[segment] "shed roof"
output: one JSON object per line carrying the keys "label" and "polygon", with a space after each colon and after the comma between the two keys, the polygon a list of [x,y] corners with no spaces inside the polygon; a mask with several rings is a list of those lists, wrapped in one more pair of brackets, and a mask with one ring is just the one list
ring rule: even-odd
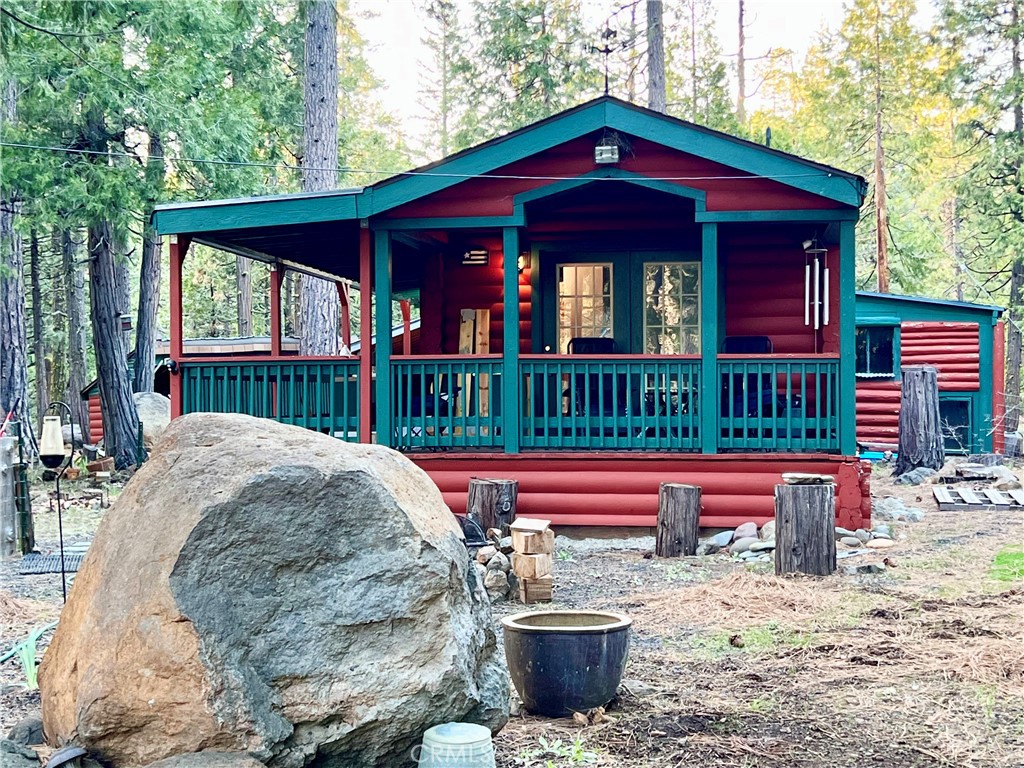
{"label": "shed roof", "polygon": [[929,297],[861,291],[857,291],[856,295],[859,305],[864,306],[876,301],[886,305],[891,305],[896,312],[900,304],[908,306],[916,306],[939,312],[946,310],[952,313],[976,313],[1000,316],[1005,310],[998,306]]}

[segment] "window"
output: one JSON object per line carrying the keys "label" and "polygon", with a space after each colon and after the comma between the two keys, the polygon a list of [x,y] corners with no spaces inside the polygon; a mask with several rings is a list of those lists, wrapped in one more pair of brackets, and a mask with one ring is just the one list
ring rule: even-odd
{"label": "window", "polygon": [[971,402],[969,398],[945,398],[940,395],[939,405],[940,425],[944,441],[944,448],[947,453],[970,453],[972,449],[972,435]]}
{"label": "window", "polygon": [[577,263],[558,265],[558,348],[561,353],[567,353],[570,339],[580,337],[613,338],[612,279],[612,265],[608,263]]}
{"label": "window", "polygon": [[700,265],[694,262],[676,263],[647,263],[643,265],[643,292],[644,314],[643,343],[644,354],[700,354]]}
{"label": "window", "polygon": [[896,355],[897,351],[896,326],[880,325],[876,326],[864,326],[856,328],[856,375],[868,378],[895,378],[898,372]]}

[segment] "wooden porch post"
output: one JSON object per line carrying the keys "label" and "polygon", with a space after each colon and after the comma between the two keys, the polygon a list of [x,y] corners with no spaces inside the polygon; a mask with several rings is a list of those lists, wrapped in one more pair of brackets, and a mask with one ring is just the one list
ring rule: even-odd
{"label": "wooden porch post", "polygon": [[702,356],[698,403],[700,419],[700,441],[702,454],[714,454],[718,451],[719,421],[719,386],[717,357],[719,345],[719,315],[718,232],[716,223],[702,223],[701,296],[701,350]]}
{"label": "wooden porch post", "polygon": [[359,257],[360,317],[359,388],[359,441],[367,444],[372,441],[372,346],[371,341],[373,328],[372,315],[372,261],[370,231],[367,227],[361,227],[359,233]]}
{"label": "wooden porch post", "polygon": [[[184,261],[190,241],[190,237],[183,235],[170,235],[169,240],[169,303],[170,325],[170,359],[180,366],[183,350],[182,274]],[[170,376],[171,419],[181,416],[183,412],[183,400],[182,373],[180,368]]]}
{"label": "wooden porch post", "polygon": [[519,454],[519,326],[520,322],[518,265],[519,235],[517,227],[504,227],[503,232],[503,332],[502,401],[502,424],[505,453]]}
{"label": "wooden porch post", "polygon": [[281,306],[281,290],[285,273],[284,268],[277,264],[272,264],[270,275],[270,304],[269,309],[271,356],[276,359],[282,355]]}
{"label": "wooden porch post", "polygon": [[405,356],[411,355],[411,304],[409,300],[405,299],[400,301],[400,307],[403,325],[402,330],[402,355]]}
{"label": "wooden porch post", "polygon": [[[375,279],[374,284],[377,312],[375,325],[376,335],[376,400],[377,422],[377,443],[389,446],[393,442],[392,431],[390,378],[391,331],[392,327],[391,308],[392,289],[391,280],[391,258],[392,244],[390,231],[385,230],[375,232]],[[361,347],[370,347],[370,338],[368,333],[361,343]]]}
{"label": "wooden porch post", "polygon": [[852,456],[856,453],[855,398],[856,375],[855,368],[856,359],[855,350],[855,292],[856,288],[855,261],[855,221],[840,221],[839,261],[840,278],[839,305],[839,353],[839,390],[838,394],[839,420],[839,450],[842,455]]}

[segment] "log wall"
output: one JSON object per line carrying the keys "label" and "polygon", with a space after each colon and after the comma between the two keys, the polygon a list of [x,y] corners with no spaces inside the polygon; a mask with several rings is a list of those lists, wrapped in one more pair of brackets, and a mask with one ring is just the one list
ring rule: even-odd
{"label": "log wall", "polygon": [[791,456],[777,454],[693,456],[569,454],[546,453],[509,456],[498,454],[451,455],[415,454],[409,457],[429,474],[454,512],[465,513],[469,479],[475,475],[519,480],[518,516],[548,518],[556,525],[656,527],[659,491],[662,481],[701,486],[702,492],[701,527],[732,527],[747,521],[766,522],[774,517],[774,490],[784,472],[805,472],[837,476],[836,524],[853,529],[870,525],[869,471],[856,459],[831,455]]}

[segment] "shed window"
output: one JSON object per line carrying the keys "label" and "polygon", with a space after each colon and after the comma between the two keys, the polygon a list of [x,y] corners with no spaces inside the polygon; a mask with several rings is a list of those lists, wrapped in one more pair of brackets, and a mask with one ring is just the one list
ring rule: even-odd
{"label": "shed window", "polygon": [[894,378],[897,372],[896,351],[896,326],[865,326],[856,328],[856,374],[861,377]]}
{"label": "shed window", "polygon": [[643,268],[644,328],[644,353],[660,355],[700,354],[700,265],[692,262],[673,263],[646,263]]}

